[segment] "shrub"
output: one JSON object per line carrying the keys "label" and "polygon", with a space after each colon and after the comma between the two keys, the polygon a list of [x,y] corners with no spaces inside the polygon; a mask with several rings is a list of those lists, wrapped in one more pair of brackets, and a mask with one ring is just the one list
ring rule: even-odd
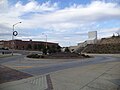
{"label": "shrub", "polygon": [[89,55],[81,54],[81,56],[88,58],[90,58],[90,56]]}
{"label": "shrub", "polygon": [[35,54],[31,54],[26,56],[29,58],[44,58],[46,56],[42,55]]}
{"label": "shrub", "polygon": [[44,58],[43,54],[42,56],[41,54],[41,58]]}
{"label": "shrub", "polygon": [[32,54],[27,56],[29,58],[40,58],[40,55],[36,54]]}

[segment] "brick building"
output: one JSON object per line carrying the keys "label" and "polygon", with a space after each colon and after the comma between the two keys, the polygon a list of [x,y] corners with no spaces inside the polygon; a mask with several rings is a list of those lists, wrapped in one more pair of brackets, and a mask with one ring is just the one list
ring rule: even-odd
{"label": "brick building", "polygon": [[[31,41],[33,40],[27,41],[17,40],[13,40],[5,41],[1,40],[3,41],[0,41],[0,43],[4,44],[2,45],[4,48],[13,49],[11,48],[18,50],[39,50],[43,48],[44,47],[45,49],[46,45],[46,42],[38,41]],[[47,48],[54,47],[55,48],[60,47],[58,43],[47,42]]]}

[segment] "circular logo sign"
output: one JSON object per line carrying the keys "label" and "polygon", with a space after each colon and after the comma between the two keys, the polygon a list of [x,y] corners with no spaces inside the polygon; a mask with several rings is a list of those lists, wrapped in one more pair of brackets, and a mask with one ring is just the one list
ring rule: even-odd
{"label": "circular logo sign", "polygon": [[18,34],[17,30],[16,32],[15,30],[13,33],[14,36],[17,36]]}

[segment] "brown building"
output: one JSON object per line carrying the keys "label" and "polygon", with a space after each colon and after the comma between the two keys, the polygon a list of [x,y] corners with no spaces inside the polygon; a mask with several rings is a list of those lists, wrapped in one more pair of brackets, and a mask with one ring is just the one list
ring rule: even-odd
{"label": "brown building", "polygon": [[27,41],[17,40],[13,40],[5,41],[1,40],[3,41],[0,41],[0,43],[4,44],[2,46],[5,48],[11,49],[22,50],[41,50],[42,48],[46,48],[47,45],[47,48],[54,47],[56,48],[61,46],[58,45],[58,43],[46,42],[48,43],[40,41],[31,41],[33,40]]}

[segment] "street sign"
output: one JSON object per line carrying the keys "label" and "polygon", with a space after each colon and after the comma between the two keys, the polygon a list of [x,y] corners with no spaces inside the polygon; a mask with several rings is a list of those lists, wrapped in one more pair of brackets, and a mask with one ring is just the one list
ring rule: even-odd
{"label": "street sign", "polygon": [[18,34],[17,30],[16,32],[15,30],[13,33],[14,36],[17,36]]}

